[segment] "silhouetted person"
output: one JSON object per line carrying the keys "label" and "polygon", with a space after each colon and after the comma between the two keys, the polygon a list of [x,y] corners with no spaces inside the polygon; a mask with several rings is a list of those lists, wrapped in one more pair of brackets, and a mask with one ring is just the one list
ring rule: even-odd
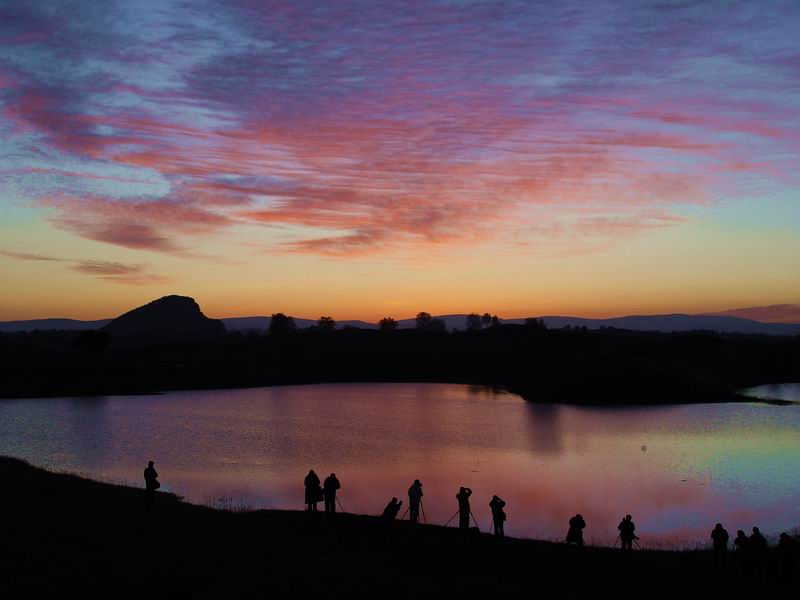
{"label": "silhouetted person", "polygon": [[305,491],[305,501],[308,511],[317,511],[317,504],[322,498],[322,491],[320,485],[320,480],[312,468],[304,479]]}
{"label": "silhouetted person", "polygon": [[323,485],[324,507],[326,513],[336,513],[336,495],[337,491],[341,486],[339,481],[333,472],[325,480]]}
{"label": "silhouetted person", "polygon": [[718,566],[724,565],[728,547],[729,538],[729,534],[723,527],[721,523],[717,523],[712,531],[710,535],[713,543],[714,562]]}
{"label": "silhouetted person", "polygon": [[469,519],[471,512],[469,498],[473,492],[470,488],[460,487],[460,491],[455,495],[458,502],[459,520],[459,529],[466,531],[469,529]]}
{"label": "silhouetted person", "polygon": [[792,575],[797,565],[800,554],[800,543],[786,532],[782,532],[779,537],[778,547],[779,546],[781,561],[781,567],[784,575]]}
{"label": "silhouetted person", "polygon": [[635,534],[635,524],[633,523],[631,515],[626,515],[618,526],[620,542],[621,542],[621,549],[629,551],[632,550],[633,541],[640,539]]}
{"label": "silhouetted person", "polygon": [[160,488],[160,483],[158,480],[158,474],[154,467],[154,461],[148,461],[148,467],[144,469],[144,475],[146,490],[146,503],[148,507],[152,507],[154,503],[155,491]]}
{"label": "silhouetted person", "polygon": [[581,514],[577,514],[569,519],[569,527],[566,538],[566,544],[574,543],[581,548],[584,546],[583,534],[583,530],[587,525]]}
{"label": "silhouetted person", "polygon": [[409,518],[412,523],[418,523],[419,511],[421,499],[423,495],[422,487],[421,483],[417,478],[408,490],[409,506]]}
{"label": "silhouetted person", "polygon": [[384,510],[382,516],[385,520],[391,521],[395,519],[400,510],[402,506],[402,501],[398,501],[397,497],[393,497],[387,505]]}
{"label": "silhouetted person", "polygon": [[491,509],[494,534],[499,537],[504,537],[504,523],[506,520],[506,512],[503,510],[507,503],[497,495],[493,495],[492,499],[489,504],[490,509]]}
{"label": "silhouetted person", "polygon": [[737,530],[737,535],[733,542],[733,547],[735,555],[738,557],[740,567],[744,572],[749,566],[749,542],[748,538],[743,530]]}
{"label": "silhouetted person", "polygon": [[762,572],[767,551],[767,540],[760,532],[759,527],[752,527],[752,533],[748,540],[748,554],[751,561],[753,569],[758,573]]}

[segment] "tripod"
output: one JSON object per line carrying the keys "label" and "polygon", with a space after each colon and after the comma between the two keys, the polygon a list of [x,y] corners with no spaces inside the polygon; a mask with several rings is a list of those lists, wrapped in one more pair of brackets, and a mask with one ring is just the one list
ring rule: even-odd
{"label": "tripod", "polygon": [[480,529],[476,519],[473,514],[470,508],[469,514],[476,528],[480,531]]}
{"label": "tripod", "polygon": [[[459,515],[461,511],[460,512],[460,509],[455,512],[445,524],[445,528],[446,527],[452,522],[455,517]],[[476,519],[470,508],[469,512],[469,516],[471,517],[474,524],[476,528],[480,531],[480,529]]]}
{"label": "tripod", "polygon": [[457,510],[444,525],[446,527],[452,522],[455,517],[459,515],[460,511],[461,510]]}

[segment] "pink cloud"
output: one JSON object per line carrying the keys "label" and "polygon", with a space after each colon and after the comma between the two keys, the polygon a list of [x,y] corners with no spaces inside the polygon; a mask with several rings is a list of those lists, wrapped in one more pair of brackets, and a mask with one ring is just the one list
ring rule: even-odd
{"label": "pink cloud", "polygon": [[124,202],[101,199],[51,198],[43,201],[42,205],[55,210],[52,220],[58,226],[89,239],[135,249],[141,249],[180,254],[189,252],[175,241],[176,234],[191,236],[211,234],[232,223],[229,218],[187,203],[176,201],[154,201]]}

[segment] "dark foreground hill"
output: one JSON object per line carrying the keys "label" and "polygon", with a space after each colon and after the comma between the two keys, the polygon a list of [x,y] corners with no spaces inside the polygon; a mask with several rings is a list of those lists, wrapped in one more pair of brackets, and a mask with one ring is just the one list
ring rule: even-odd
{"label": "dark foreground hill", "polygon": [[159,494],[155,519],[147,515],[142,490],[99,483],[70,475],[49,473],[12,458],[0,458],[0,477],[4,483],[0,512],[3,516],[3,540],[0,546],[0,598],[383,598],[577,598],[617,596],[635,598],[783,597],[796,589],[798,572],[783,565],[776,549],[771,549],[762,575],[744,575],[733,556],[721,572],[714,569],[709,552],[640,551],[628,556],[607,548],[590,548],[584,553],[557,543],[514,539],[498,540],[486,534],[461,534],[456,529],[395,522],[388,526],[375,517],[279,511],[228,512],[187,504],[170,495]]}

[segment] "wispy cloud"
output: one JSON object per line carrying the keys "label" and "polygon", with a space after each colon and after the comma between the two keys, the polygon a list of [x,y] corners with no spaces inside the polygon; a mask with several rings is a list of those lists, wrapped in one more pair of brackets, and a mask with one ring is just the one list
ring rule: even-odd
{"label": "wispy cloud", "polygon": [[31,1],[0,8],[0,157],[0,187],[49,211],[54,225],[82,237],[132,249],[193,256],[209,235],[236,235],[236,224],[268,225],[299,233],[273,250],[353,257],[503,243],[516,251],[601,251],[653,229],[681,225],[684,207],[740,194],[748,177],[768,177],[782,187],[796,186],[800,139],[800,80],[795,43],[800,16],[796,2],[773,2],[770,10],[716,3],[416,2],[402,6],[387,2],[198,2],[109,0],[102,11],[88,10],[89,0],[57,2]]}
{"label": "wispy cloud", "polygon": [[151,285],[168,283],[172,281],[167,277],[151,273],[147,265],[122,263],[118,262],[89,260],[80,260],[60,258],[29,253],[24,253],[9,251],[0,251],[0,255],[18,260],[65,263],[70,270],[115,283],[134,285]]}

